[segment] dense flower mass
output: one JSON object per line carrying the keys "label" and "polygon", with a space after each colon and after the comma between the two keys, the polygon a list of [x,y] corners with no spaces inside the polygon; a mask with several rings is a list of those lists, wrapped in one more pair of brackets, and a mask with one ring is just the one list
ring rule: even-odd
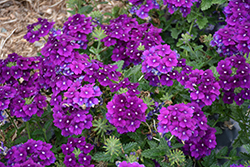
{"label": "dense flower mass", "polygon": [[28,31],[26,35],[24,36],[24,40],[25,39],[31,43],[34,43],[35,41],[39,41],[41,37],[43,37],[47,35],[53,27],[53,26],[55,22],[48,22],[48,20],[46,19],[38,18],[38,22],[32,24],[27,26]]}
{"label": "dense flower mass", "polygon": [[147,23],[139,24],[138,23],[135,18],[131,18],[126,15],[120,15],[119,17],[110,21],[110,25],[102,25],[102,27],[105,31],[105,32],[108,36],[103,39],[104,45],[108,47],[114,45],[113,55],[111,57],[113,61],[125,60],[124,61],[124,67],[128,66],[130,63],[134,63],[136,65],[140,63],[141,61],[141,56],[143,51],[137,49],[140,45],[144,45],[145,49],[147,50],[151,47],[162,43],[163,41],[160,35],[161,29],[154,27],[151,23]]}
{"label": "dense flower mass", "polygon": [[249,23],[250,17],[250,1],[249,1],[230,0],[227,7],[225,7],[224,12],[226,16],[226,19],[227,25],[223,28],[219,30],[214,34],[214,38],[211,42],[212,47],[213,46],[217,46],[218,47],[217,52],[222,56],[231,56],[234,54],[238,54],[243,55],[246,53],[250,53],[250,21]]}
{"label": "dense flower mass", "polygon": [[199,104],[200,107],[202,107],[206,105],[211,105],[213,101],[215,101],[218,97],[220,94],[220,87],[219,83],[213,75],[213,74],[212,70],[209,69],[204,71],[202,70],[195,69],[188,75],[187,80],[185,83],[185,88],[189,89],[190,93],[191,100]]}
{"label": "dense flower mass", "polygon": [[20,56],[15,53],[8,55],[8,58],[0,61],[1,64],[0,69],[1,74],[0,79],[1,86],[0,87],[0,110],[10,109],[10,114],[19,118],[23,118],[26,120],[30,118],[35,114],[41,116],[43,112],[43,108],[47,106],[46,100],[45,96],[41,94],[40,89],[42,88],[39,82],[39,74],[36,70],[38,69],[41,59],[38,57],[25,58]]}
{"label": "dense flower mass", "polygon": [[185,141],[184,149],[184,153],[188,154],[198,159],[199,159],[210,154],[211,150],[215,148],[216,144],[215,137],[215,129],[208,126],[206,117],[197,104],[193,103],[186,104],[180,103],[166,108],[164,107],[160,110],[160,114],[158,117],[159,122],[158,127],[158,132],[165,133],[169,132],[176,137],[181,140]]}
{"label": "dense flower mass", "polygon": [[191,7],[194,5],[192,4],[196,2],[199,0],[174,0],[176,1],[170,0],[163,0],[163,4],[168,6],[168,10],[170,14],[172,14],[179,9],[182,14],[183,17],[186,17],[191,11]]}
{"label": "dense flower mass", "polygon": [[123,161],[119,163],[117,167],[146,167],[142,164],[140,164],[137,162],[130,163],[130,162]]}
{"label": "dense flower mass", "polygon": [[217,70],[220,75],[219,80],[220,78],[220,85],[224,93],[223,97],[223,101],[228,104],[234,103],[232,102],[235,101],[237,105],[240,105],[244,103],[244,100],[250,99],[250,65],[247,63],[245,58],[239,55],[235,56],[233,56],[229,57],[224,60],[222,60],[218,63]]}
{"label": "dense flower mass", "polygon": [[90,155],[86,155],[94,148],[91,144],[85,142],[85,137],[76,138],[70,137],[68,140],[67,144],[62,144],[61,149],[62,147],[62,151],[65,156],[64,159],[64,163],[66,166],[67,167],[94,167],[94,165],[90,165],[91,157]]}
{"label": "dense flower mass", "polygon": [[108,111],[106,115],[106,119],[118,129],[116,130],[120,133],[135,132],[137,128],[139,128],[141,121],[146,121],[145,112],[148,106],[142,102],[144,101],[136,96],[131,96],[127,93],[122,93],[124,94],[118,94],[120,95],[115,94],[113,100],[109,102],[108,103],[106,107],[107,107]]}
{"label": "dense flower mass", "polygon": [[52,145],[45,142],[39,141],[41,140],[36,141],[32,139],[29,139],[26,143],[14,146],[9,149],[6,156],[3,158],[7,159],[7,167],[13,167],[11,166],[20,167],[33,166],[40,167],[44,167],[54,163],[56,159],[53,152],[49,150],[52,148]]}
{"label": "dense flower mass", "polygon": [[[159,5],[156,0],[146,0],[145,4],[144,2],[144,0],[129,0],[133,5],[131,9],[130,8],[130,13],[133,14],[135,13],[137,16],[143,19],[149,16],[148,14],[151,9],[159,9],[160,6]],[[144,4],[142,4],[143,2]]]}
{"label": "dense flower mass", "polygon": [[93,27],[91,19],[92,19],[91,17],[87,17],[84,15],[78,14],[76,14],[72,16],[67,19],[69,20],[64,23],[63,32],[65,34],[74,37],[77,42],[81,47],[82,49],[86,49],[87,48],[87,44],[88,40],[87,39],[87,35],[91,33],[93,31]]}
{"label": "dense flower mass", "polygon": [[166,45],[160,45],[154,46],[149,49],[144,51],[142,57],[143,61],[142,66],[142,73],[145,73],[145,79],[149,80],[150,82],[149,84],[153,86],[158,86],[160,82],[161,84],[162,85],[172,86],[173,82],[172,79],[176,79],[175,78],[171,76],[174,67],[177,66],[179,56],[176,52],[171,50],[169,45],[165,44]]}

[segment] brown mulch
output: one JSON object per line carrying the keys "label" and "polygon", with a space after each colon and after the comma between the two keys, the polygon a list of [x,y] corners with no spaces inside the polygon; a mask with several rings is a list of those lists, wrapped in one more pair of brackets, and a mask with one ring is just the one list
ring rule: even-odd
{"label": "brown mulch", "polygon": [[50,21],[54,21],[55,23],[54,27],[62,27],[64,23],[70,15],[66,9],[66,0],[0,0],[0,59],[7,57],[7,55],[14,52],[20,55],[25,57],[36,56],[37,54],[43,46],[45,42],[42,38],[40,41],[34,43],[30,43],[26,41],[23,37],[27,32],[27,28],[26,27],[30,24],[35,23],[39,17],[48,19]]}

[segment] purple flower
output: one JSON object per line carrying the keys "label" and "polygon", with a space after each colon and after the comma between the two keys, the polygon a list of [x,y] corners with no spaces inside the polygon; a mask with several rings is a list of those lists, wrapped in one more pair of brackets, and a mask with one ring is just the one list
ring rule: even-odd
{"label": "purple flower", "polygon": [[138,127],[139,129],[140,123],[141,121],[145,121],[146,117],[145,116],[145,112],[147,108],[147,105],[143,103],[143,101],[137,97],[136,96],[132,96],[127,93],[124,93],[119,95],[115,95],[113,100],[108,103],[107,106],[108,111],[106,115],[106,116],[110,123],[116,126],[118,132],[121,133],[134,132]]}
{"label": "purple flower", "polygon": [[55,22],[48,22],[47,19],[38,18],[38,22],[32,24],[27,26],[28,31],[26,35],[25,34],[24,38],[31,43],[35,43],[33,42],[40,40],[40,37],[43,37],[47,35],[52,28]]}

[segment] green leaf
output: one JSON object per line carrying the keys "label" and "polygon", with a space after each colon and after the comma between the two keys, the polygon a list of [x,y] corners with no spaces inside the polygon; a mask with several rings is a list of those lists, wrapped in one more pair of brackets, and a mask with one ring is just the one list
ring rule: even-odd
{"label": "green leaf", "polygon": [[47,121],[44,126],[45,129],[48,130],[48,127],[52,124],[53,120],[54,119],[51,119]]}
{"label": "green leaf", "polygon": [[228,147],[223,147],[217,154],[216,156],[225,156],[228,152]]}
{"label": "green leaf", "polygon": [[39,135],[43,135],[44,133],[42,129],[38,129],[34,130],[31,134],[33,136]]}
{"label": "green leaf", "polygon": [[165,151],[160,149],[154,148],[150,149],[148,149],[143,151],[141,154],[141,156],[148,158],[152,158],[160,156],[165,154]]}
{"label": "green leaf", "polygon": [[229,0],[212,0],[212,3],[215,4],[223,4],[227,2]]}
{"label": "green leaf", "polygon": [[28,138],[27,136],[22,136],[19,138],[15,139],[15,145],[27,142]]}
{"label": "green leaf", "polygon": [[158,142],[157,144],[156,142],[152,140],[148,140],[147,143],[149,144],[150,148],[156,148],[158,146]]}
{"label": "green leaf", "polygon": [[113,65],[117,65],[119,67],[115,70],[121,72],[124,62],[125,61],[121,60],[119,61],[118,61],[112,64]]}
{"label": "green leaf", "polygon": [[196,22],[201,30],[202,29],[203,29],[208,22],[208,19],[205,17],[201,17],[203,18],[199,17]]}
{"label": "green leaf", "polygon": [[141,72],[141,65],[136,65],[138,66],[135,66],[129,69],[124,73],[124,77],[130,77],[128,76],[139,74],[137,73]]}
{"label": "green leaf", "polygon": [[250,144],[246,144],[248,145],[243,145],[243,147],[248,151],[246,152],[250,153]]}
{"label": "green leaf", "polygon": [[182,31],[177,29],[178,28],[173,28],[169,31],[171,31],[171,36],[175,39],[177,39],[179,35]]}
{"label": "green leaf", "polygon": [[89,5],[85,6],[83,6],[83,7],[79,9],[78,13],[83,14],[89,14],[93,9],[93,7]]}
{"label": "green leaf", "polygon": [[92,159],[98,161],[103,161],[108,162],[111,158],[109,154],[105,154],[105,152],[97,152],[96,155],[95,153],[93,157],[92,155]]}
{"label": "green leaf", "polygon": [[215,155],[215,150],[213,150],[209,156],[204,157],[202,162],[201,162],[204,167],[210,167],[214,164],[217,164],[216,153]]}
{"label": "green leaf", "polygon": [[211,69],[213,73],[215,78],[218,79],[220,75],[219,74],[217,71],[216,67],[214,66],[212,66],[208,69]]}
{"label": "green leaf", "polygon": [[216,135],[221,134],[223,133],[222,129],[216,126],[217,127],[213,127],[216,129],[216,134],[215,132]]}
{"label": "green leaf", "polygon": [[202,12],[203,11],[209,9],[212,5],[213,4],[212,0],[202,0],[201,7]]}
{"label": "green leaf", "polygon": [[127,153],[131,152],[137,145],[137,143],[135,142],[131,142],[129,143],[124,146],[123,147],[124,152]]}

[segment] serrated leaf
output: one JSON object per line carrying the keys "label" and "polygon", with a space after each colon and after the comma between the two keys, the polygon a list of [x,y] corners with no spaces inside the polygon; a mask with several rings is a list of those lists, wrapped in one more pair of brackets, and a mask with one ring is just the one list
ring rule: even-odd
{"label": "serrated leaf", "polygon": [[227,2],[229,0],[213,0],[212,3],[215,4],[222,4]]}
{"label": "serrated leaf", "polygon": [[28,138],[27,136],[22,136],[19,138],[15,139],[15,145],[27,142]]}
{"label": "serrated leaf", "polygon": [[217,156],[225,156],[228,152],[228,147],[223,147],[217,154]]}
{"label": "serrated leaf", "polygon": [[182,31],[177,29],[177,28],[173,28],[169,31],[171,31],[171,34],[172,38],[177,39],[179,35],[181,32]]}
{"label": "serrated leaf", "polygon": [[213,4],[212,0],[202,0],[201,7],[202,12],[203,11],[209,9],[212,5]]}
{"label": "serrated leaf", "polygon": [[152,149],[148,149],[143,151],[141,154],[141,156],[148,158],[152,158],[157,157],[163,155],[164,155],[165,152],[159,149],[153,148]]}
{"label": "serrated leaf", "polygon": [[92,159],[98,161],[103,161],[108,162],[111,158],[109,154],[105,154],[105,152],[98,152],[92,156]]}
{"label": "serrated leaf", "polygon": [[118,61],[112,64],[113,65],[117,65],[119,67],[115,70],[118,71],[120,72],[122,69],[124,62],[125,61],[121,60],[119,61]]}
{"label": "serrated leaf", "polygon": [[125,72],[124,77],[128,77],[132,75],[136,75],[137,73],[141,71],[141,65],[136,65],[138,66],[135,66],[129,69]]}
{"label": "serrated leaf", "polygon": [[250,144],[246,144],[248,145],[243,145],[243,147],[248,151],[246,152],[250,153]]}
{"label": "serrated leaf", "polygon": [[230,151],[229,156],[231,157],[236,156],[237,152],[238,151],[234,148]]}
{"label": "serrated leaf", "polygon": [[127,153],[131,152],[137,145],[137,143],[135,142],[131,142],[129,143],[124,146],[123,147],[124,152]]}
{"label": "serrated leaf", "polygon": [[156,142],[152,140],[148,140],[147,143],[149,144],[150,148],[154,148],[158,146],[158,142],[157,144]]}
{"label": "serrated leaf", "polygon": [[180,148],[184,146],[184,144],[179,143],[175,143],[177,144],[172,145],[171,149],[173,149]]}
{"label": "serrated leaf", "polygon": [[214,164],[217,164],[216,153],[215,155],[215,150],[211,151],[211,154],[208,156],[204,157],[202,162],[201,162],[204,167],[210,167]]}
{"label": "serrated leaf", "polygon": [[78,13],[83,14],[89,14],[93,9],[93,7],[89,5],[85,6],[83,6],[83,7],[79,9]]}
{"label": "serrated leaf", "polygon": [[44,131],[43,133],[43,130],[39,129],[34,130],[31,134],[33,136],[39,135],[43,135]]}
{"label": "serrated leaf", "polygon": [[203,29],[208,22],[208,19],[205,17],[201,17],[203,18],[199,17],[196,22],[199,27],[199,29]]}
{"label": "serrated leaf", "polygon": [[218,72],[217,71],[215,66],[212,66],[208,69],[211,69],[214,75],[214,76],[216,79],[220,76]]}
{"label": "serrated leaf", "polygon": [[52,124],[53,120],[54,119],[51,119],[47,121],[44,126],[45,129],[48,130],[48,127]]}
{"label": "serrated leaf", "polygon": [[216,135],[221,134],[224,132],[220,129],[222,128],[220,128],[216,126],[217,127],[213,127],[216,129],[216,134],[215,132]]}

